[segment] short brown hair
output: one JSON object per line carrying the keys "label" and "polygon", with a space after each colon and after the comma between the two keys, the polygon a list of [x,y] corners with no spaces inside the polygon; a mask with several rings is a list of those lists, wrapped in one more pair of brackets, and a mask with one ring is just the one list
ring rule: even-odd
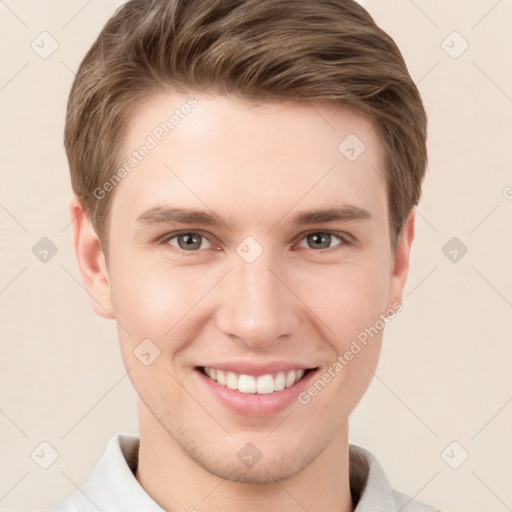
{"label": "short brown hair", "polygon": [[211,91],[257,101],[325,101],[353,108],[372,121],[384,150],[391,241],[393,249],[409,212],[419,201],[427,163],[427,118],[418,89],[408,72],[404,59],[392,38],[376,25],[369,13],[354,0],[131,0],[121,7],[107,23],[81,63],[72,87],[68,103],[64,138],[70,169],[73,190],[80,200],[102,243],[103,251],[107,253],[109,207],[113,193],[100,200],[92,192],[105,183],[120,164],[120,150],[125,134],[125,115],[152,91],[173,92]]}

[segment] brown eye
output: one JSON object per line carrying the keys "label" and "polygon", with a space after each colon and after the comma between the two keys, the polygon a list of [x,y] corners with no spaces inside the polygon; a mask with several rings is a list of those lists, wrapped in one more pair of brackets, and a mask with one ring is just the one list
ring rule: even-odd
{"label": "brown eye", "polygon": [[[334,233],[328,232],[313,232],[306,235],[302,240],[305,241],[306,245],[301,241],[300,247],[304,247],[312,249],[320,249],[318,250],[334,248],[338,245],[342,245],[347,243],[341,236]],[[331,244],[334,240],[335,238],[341,242],[333,246]]]}
{"label": "brown eye", "polygon": [[171,236],[167,239],[166,243],[172,246],[185,251],[192,252],[196,251],[202,248],[209,248],[207,247],[202,247],[203,242],[209,243],[205,237],[198,233],[192,232],[188,232],[186,233],[182,233]]}
{"label": "brown eye", "polygon": [[330,247],[331,241],[331,235],[328,233],[316,233],[306,236],[309,245],[311,248],[320,249],[325,249]]}

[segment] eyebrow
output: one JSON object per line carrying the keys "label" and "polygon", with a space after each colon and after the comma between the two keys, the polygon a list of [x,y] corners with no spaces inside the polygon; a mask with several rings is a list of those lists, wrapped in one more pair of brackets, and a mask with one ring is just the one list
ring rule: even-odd
{"label": "eyebrow", "polygon": [[213,212],[209,213],[206,211],[188,208],[183,208],[156,206],[144,212],[137,217],[136,222],[144,225],[148,225],[164,223],[201,224],[208,226],[216,226],[227,225],[220,217]]}
{"label": "eyebrow", "polygon": [[293,218],[293,224],[300,225],[314,224],[335,221],[352,221],[371,220],[372,217],[369,211],[360,207],[353,205],[342,205],[337,207],[307,211],[303,211],[296,214]]}
{"label": "eyebrow", "polygon": [[[179,223],[184,224],[198,224],[217,227],[222,226],[226,226],[232,231],[232,223],[223,221],[221,217],[214,213],[196,209],[159,206],[156,206],[140,214],[135,221],[139,224],[145,225]],[[369,211],[354,205],[341,205],[337,207],[323,208],[298,212],[292,219],[291,223],[298,226],[328,222],[340,221],[344,222],[353,221],[371,220],[372,216]]]}

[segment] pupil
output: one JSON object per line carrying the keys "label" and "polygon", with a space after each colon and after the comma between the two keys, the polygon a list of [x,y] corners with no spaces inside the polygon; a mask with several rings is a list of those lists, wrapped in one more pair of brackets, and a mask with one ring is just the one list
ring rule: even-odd
{"label": "pupil", "polygon": [[[192,248],[197,249],[200,247],[200,243],[199,236],[195,236],[190,234],[185,234],[178,238],[179,244],[182,249],[190,249]],[[183,244],[182,240],[184,240]]]}
{"label": "pupil", "polygon": [[317,233],[319,234],[315,234],[309,235],[309,241],[313,243],[313,245],[318,244],[322,245],[321,246],[320,248],[328,248],[330,245],[331,239],[331,235],[328,233]]}

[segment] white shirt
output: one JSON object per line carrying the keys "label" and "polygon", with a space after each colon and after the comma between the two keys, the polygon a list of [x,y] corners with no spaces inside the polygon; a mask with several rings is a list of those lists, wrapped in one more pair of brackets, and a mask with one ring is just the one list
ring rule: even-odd
{"label": "white shirt", "polygon": [[[104,454],[94,469],[88,482],[66,498],[46,508],[42,512],[165,512],[146,492],[135,477],[138,460],[139,436],[118,433],[109,442]],[[377,459],[368,450],[353,444],[349,444],[349,457],[350,487],[353,501],[356,505],[354,512],[440,512],[439,510],[392,489]]]}

